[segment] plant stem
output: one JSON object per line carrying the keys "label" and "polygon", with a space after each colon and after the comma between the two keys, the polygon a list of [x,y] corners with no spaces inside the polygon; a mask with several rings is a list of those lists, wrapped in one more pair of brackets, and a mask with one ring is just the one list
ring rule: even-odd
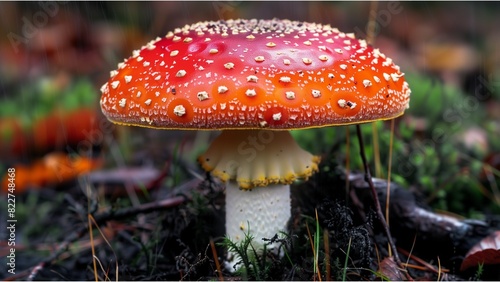
{"label": "plant stem", "polygon": [[[370,187],[372,194],[373,199],[375,204],[377,216],[379,219],[387,236],[390,247],[393,251],[393,256],[395,261],[401,269],[403,269],[401,261],[397,252],[397,250],[393,240],[388,226],[381,208],[377,193],[375,188],[367,161],[364,149],[364,145],[360,125],[356,124],[357,133],[360,149],[360,153],[362,160],[365,172],[365,180]],[[412,280],[407,271],[404,272],[408,280]]]}

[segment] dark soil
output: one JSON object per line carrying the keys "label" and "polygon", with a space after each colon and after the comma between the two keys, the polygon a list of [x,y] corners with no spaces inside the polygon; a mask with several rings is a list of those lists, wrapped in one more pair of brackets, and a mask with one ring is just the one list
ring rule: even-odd
{"label": "dark soil", "polygon": [[[97,272],[99,279],[142,280],[215,280],[219,277],[210,241],[215,242],[218,261],[222,262],[225,250],[220,244],[224,231],[224,202],[222,186],[210,179],[202,181],[192,181],[166,196],[163,186],[151,190],[150,197],[141,197],[142,207],[123,207],[123,198],[113,198],[109,204],[110,209],[101,210],[101,197],[94,191],[88,199],[76,183],[64,191],[42,190],[37,195],[20,197],[19,204],[25,204],[35,197],[39,208],[48,205],[48,209],[37,223],[38,228],[30,226],[28,222],[19,227],[18,234],[28,239],[29,245],[18,246],[16,257],[16,274],[8,279],[59,280],[94,280],[94,274],[86,210],[90,211],[109,243],[104,242],[93,224],[95,255],[98,259]],[[312,249],[307,229],[313,234],[316,229],[316,209],[322,234],[319,257],[322,279],[341,280],[346,266],[345,278],[349,280],[374,280],[381,261],[388,257],[387,240],[374,213],[367,186],[361,174],[350,174],[350,193],[345,193],[345,172],[333,163],[322,163],[321,172],[308,181],[293,186],[292,193],[294,216],[290,223],[290,238],[282,241],[291,260],[268,254],[266,259],[269,270],[263,273],[265,280],[309,280],[320,279],[314,272]],[[469,248],[497,228],[493,222],[461,221],[435,214],[418,202],[407,189],[391,184],[390,226],[402,260],[414,265],[421,265],[420,269],[408,268],[409,274],[416,280],[438,280],[438,263],[441,268],[440,278],[447,280],[474,280],[475,271],[459,272],[460,263]],[[255,279],[250,273],[245,276],[230,273],[222,269],[224,280]],[[481,279],[499,279],[497,270],[485,267]],[[374,180],[380,199],[385,199],[386,182]],[[175,199],[170,202],[161,201],[161,205],[146,203],[147,199]],[[425,265],[406,256],[410,252],[430,265]],[[329,249],[326,253],[324,238],[327,234]],[[349,258],[346,265],[346,252],[349,248]],[[387,271],[380,271],[384,275],[391,277]]]}

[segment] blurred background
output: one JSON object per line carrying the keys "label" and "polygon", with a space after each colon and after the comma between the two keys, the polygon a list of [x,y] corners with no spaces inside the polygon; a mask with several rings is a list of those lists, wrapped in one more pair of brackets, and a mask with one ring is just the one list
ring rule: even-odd
{"label": "blurred background", "polygon": [[[61,191],[69,193],[79,177],[86,173],[119,168],[142,168],[158,172],[172,159],[180,167],[165,180],[166,186],[172,187],[191,177],[190,171],[201,172],[195,161],[196,155],[205,149],[207,142],[215,133],[166,131],[116,126],[107,122],[99,109],[100,87],[109,79],[109,72],[147,42],[176,28],[198,21],[238,18],[280,18],[329,24],[345,32],[354,32],[358,38],[365,38],[368,19],[372,16],[376,23],[374,45],[400,66],[412,90],[410,109],[395,122],[392,170],[392,180],[418,194],[433,208],[463,217],[484,219],[493,214],[500,214],[500,91],[500,4],[493,2],[404,2],[392,1],[375,3],[369,2],[273,2],[269,1],[251,2],[237,1],[217,2],[1,2],[0,7],[0,178],[11,166],[17,170],[16,195],[34,194],[46,200],[59,197]],[[346,135],[354,135],[354,128],[337,127],[297,131],[293,133],[301,145],[313,153],[333,158],[342,167],[349,158],[351,169],[362,169],[357,142],[353,142],[346,152]],[[369,161],[376,176],[387,178],[390,134],[390,121],[363,126]],[[17,210],[21,217],[50,210],[45,201],[27,197],[23,203],[31,203]],[[140,170],[137,174],[147,181],[155,178]],[[7,177],[2,180],[2,194],[7,190]]]}

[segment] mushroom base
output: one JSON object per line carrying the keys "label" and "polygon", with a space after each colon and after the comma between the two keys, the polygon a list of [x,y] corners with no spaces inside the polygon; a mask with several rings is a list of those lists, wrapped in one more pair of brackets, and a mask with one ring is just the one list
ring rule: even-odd
{"label": "mushroom base", "polygon": [[202,167],[223,181],[236,180],[239,186],[244,189],[250,189],[260,186],[267,186],[273,184],[289,184],[300,178],[306,179],[318,170],[319,156],[314,156],[301,148],[288,131],[250,130],[224,130],[213,142],[207,151],[198,159]]}
{"label": "mushroom base", "polygon": [[[234,243],[239,244],[245,239],[245,234],[250,234],[253,238],[252,245],[257,252],[262,250],[265,242],[262,238],[270,239],[281,231],[286,231],[287,222],[291,216],[290,193],[290,185],[271,185],[268,187],[249,190],[239,188],[237,183],[233,181],[226,182],[226,234]],[[233,270],[233,266],[239,261],[237,254],[229,252],[226,266],[229,270]],[[272,251],[276,244],[269,244],[266,249]]]}

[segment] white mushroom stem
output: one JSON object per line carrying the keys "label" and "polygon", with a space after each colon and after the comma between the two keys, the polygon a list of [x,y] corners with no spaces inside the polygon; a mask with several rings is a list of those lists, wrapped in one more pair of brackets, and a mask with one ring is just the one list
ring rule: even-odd
{"label": "white mushroom stem", "polygon": [[[245,234],[249,234],[253,237],[252,246],[257,250],[262,250],[265,243],[262,239],[264,238],[271,239],[274,235],[286,230],[287,223],[291,216],[290,185],[277,184],[264,187],[259,187],[251,190],[245,189],[241,189],[235,181],[228,181],[226,184],[226,236],[231,239],[234,243],[239,244],[244,240]],[[239,258],[234,254],[228,254],[228,261],[227,266],[231,270]],[[276,244],[268,244],[267,249],[272,251]]]}
{"label": "white mushroom stem", "polygon": [[[226,235],[237,244],[242,241],[246,233],[254,237],[253,245],[256,250],[262,249],[264,242],[262,238],[271,238],[276,234],[286,229],[286,224],[290,217],[291,209],[289,185],[298,178],[306,179],[318,170],[319,157],[315,156],[304,150],[297,144],[288,131],[244,130],[225,130],[214,140],[206,152],[198,159],[203,168],[226,183]],[[229,262],[229,266],[235,265],[237,259]]]}

